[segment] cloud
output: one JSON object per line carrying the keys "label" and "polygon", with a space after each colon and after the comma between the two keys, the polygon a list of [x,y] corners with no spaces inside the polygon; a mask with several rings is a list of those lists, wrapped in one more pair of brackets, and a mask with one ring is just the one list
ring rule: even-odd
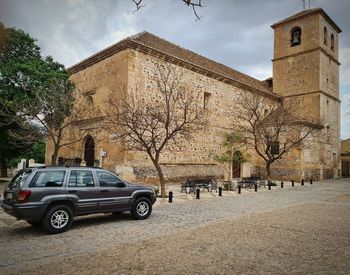
{"label": "cloud", "polygon": [[349,85],[350,83],[350,48],[345,48],[340,50],[340,60],[341,64],[340,69],[340,82],[344,85]]}
{"label": "cloud", "polygon": [[[203,16],[200,21],[196,21],[193,11],[180,0],[144,0],[145,7],[134,13],[135,7],[131,0],[63,0],[59,1],[45,0],[0,0],[0,20],[7,26],[13,26],[23,29],[37,39],[44,54],[53,56],[55,60],[69,66],[126,37],[145,30],[155,34],[183,47],[257,78],[264,79],[272,75],[273,41],[273,31],[269,25],[302,10],[302,1],[258,0],[240,1],[224,0],[208,1],[203,0],[204,8],[197,9],[199,15]],[[318,6],[323,8],[343,30],[340,36],[340,60],[342,64],[340,71],[341,93],[350,92],[350,6],[347,0],[330,1],[326,0],[315,0],[311,2],[312,7]],[[342,120],[343,129],[350,137],[350,132],[347,127],[350,121],[345,115],[348,101],[347,97],[343,99]]]}

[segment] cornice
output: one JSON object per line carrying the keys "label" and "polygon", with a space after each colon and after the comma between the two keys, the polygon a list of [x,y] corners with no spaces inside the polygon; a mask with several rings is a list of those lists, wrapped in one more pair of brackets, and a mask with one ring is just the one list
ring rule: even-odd
{"label": "cornice", "polygon": [[327,52],[324,48],[320,47],[316,47],[312,49],[311,49],[301,52],[284,56],[279,57],[271,60],[273,62],[285,59],[291,57],[297,56],[298,55],[305,54],[316,51],[320,50],[322,52],[334,61],[337,65],[341,65],[341,63],[334,57]]}

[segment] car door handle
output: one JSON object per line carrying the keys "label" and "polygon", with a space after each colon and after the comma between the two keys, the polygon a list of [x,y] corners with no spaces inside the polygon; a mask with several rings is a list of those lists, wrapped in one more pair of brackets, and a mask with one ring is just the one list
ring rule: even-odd
{"label": "car door handle", "polygon": [[109,190],[101,190],[101,192],[109,192]]}
{"label": "car door handle", "polygon": [[68,190],[68,193],[77,193],[77,190]]}

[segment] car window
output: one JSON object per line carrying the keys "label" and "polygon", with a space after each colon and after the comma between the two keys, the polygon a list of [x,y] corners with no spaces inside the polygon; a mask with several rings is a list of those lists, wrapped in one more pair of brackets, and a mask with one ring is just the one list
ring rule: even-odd
{"label": "car window", "polygon": [[93,187],[95,186],[93,176],[91,171],[87,170],[72,170],[70,173],[69,182],[68,186],[71,187]]}
{"label": "car window", "polygon": [[96,171],[100,187],[125,187],[125,184],[116,176],[112,174],[100,171]]}
{"label": "car window", "polygon": [[63,184],[65,175],[65,171],[38,171],[35,175],[30,184],[30,187],[61,187]]}
{"label": "car window", "polygon": [[16,175],[10,182],[8,186],[9,187],[11,188],[16,187],[22,187],[24,182],[32,171],[33,170],[21,170],[23,171],[19,171]]}

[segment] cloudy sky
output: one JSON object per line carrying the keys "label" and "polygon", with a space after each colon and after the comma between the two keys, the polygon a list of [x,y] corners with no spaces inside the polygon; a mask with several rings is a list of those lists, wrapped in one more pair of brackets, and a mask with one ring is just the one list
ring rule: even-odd
{"label": "cloudy sky", "polygon": [[[198,9],[198,14],[202,16],[200,21],[196,20],[191,8],[186,7],[181,0],[142,0],[145,6],[135,13],[135,7],[131,0],[0,0],[0,19],[6,26],[21,28],[37,39],[44,55],[50,55],[68,67],[123,38],[145,30],[207,57],[222,63],[259,79],[264,79],[272,75],[273,39],[273,32],[270,26],[277,21],[302,10],[302,0],[202,0],[205,7]],[[311,8],[322,7],[339,26],[343,31],[340,37],[340,62],[342,63],[340,72],[340,88],[342,104],[342,138],[350,138],[350,113],[350,93],[350,0],[311,0]]]}

